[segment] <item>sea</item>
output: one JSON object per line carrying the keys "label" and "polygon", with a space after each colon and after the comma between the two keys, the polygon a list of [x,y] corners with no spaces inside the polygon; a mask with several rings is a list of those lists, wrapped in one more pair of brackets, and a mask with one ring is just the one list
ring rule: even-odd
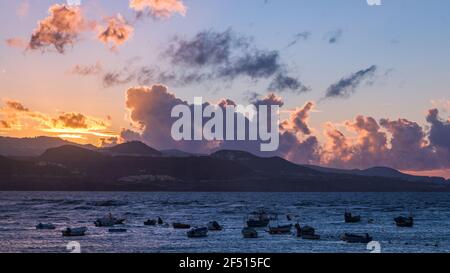
{"label": "sea", "polygon": [[[437,253],[450,252],[450,195],[446,193],[172,193],[90,192],[0,192],[0,253],[66,253],[75,251],[87,253],[368,253],[372,252],[393,253]],[[244,239],[241,233],[247,214],[261,208],[278,213],[278,219],[270,224],[275,226],[289,223],[286,214],[291,216],[291,223],[312,226],[321,237],[319,241],[310,241],[297,238],[294,233],[283,235],[270,235],[265,228],[259,229],[259,239]],[[143,221],[160,217],[167,223],[180,222],[203,228],[209,221],[217,221],[225,228],[221,231],[210,232],[207,238],[189,239],[185,230],[178,230],[164,226],[144,226]],[[119,218],[125,218],[127,222],[121,228],[127,229],[127,233],[110,233],[107,228],[96,228],[93,221],[110,213]],[[340,241],[343,233],[369,233],[374,241],[369,246],[365,244],[351,244]],[[415,216],[414,228],[397,228],[393,219],[401,215],[407,216],[411,213]],[[60,231],[68,227],[88,227],[85,237],[63,237]],[[363,217],[361,223],[345,224],[343,216],[346,209]],[[53,223],[57,230],[36,230],[37,223]]]}

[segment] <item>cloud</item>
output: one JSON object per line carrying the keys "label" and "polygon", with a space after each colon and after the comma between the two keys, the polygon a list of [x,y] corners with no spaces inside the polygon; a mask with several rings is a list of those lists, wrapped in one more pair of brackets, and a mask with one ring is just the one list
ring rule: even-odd
{"label": "cloud", "polygon": [[449,120],[444,121],[439,118],[439,111],[436,109],[430,109],[427,117],[427,121],[431,124],[430,133],[430,142],[434,145],[445,148],[450,150],[450,124]]}
{"label": "cloud", "polygon": [[377,66],[373,65],[366,69],[360,70],[347,77],[341,79],[336,83],[332,84],[326,91],[326,98],[347,98],[356,91],[357,88],[366,80],[374,76],[374,74],[377,70]]}
{"label": "cloud", "polygon": [[71,74],[83,76],[97,75],[101,73],[103,70],[103,68],[100,62],[99,61],[94,65],[82,65],[78,64],[73,67],[70,71]]}
{"label": "cloud", "polygon": [[294,37],[292,41],[285,47],[288,48],[289,48],[295,45],[300,41],[305,41],[309,39],[311,35],[312,34],[308,31],[304,31],[304,32],[297,33]]}
{"label": "cloud", "polygon": [[310,88],[303,85],[302,81],[301,83],[297,78],[295,78],[279,73],[271,83],[269,87],[270,90],[275,90],[281,92],[288,90],[297,93],[301,93],[310,91]]}
{"label": "cloud", "polygon": [[341,29],[337,29],[339,30],[332,31],[326,34],[326,40],[327,40],[329,44],[335,44],[339,42],[343,34],[343,31]]}
{"label": "cloud", "polygon": [[289,91],[294,92],[303,92],[308,89],[298,79],[288,75],[288,67],[281,59],[279,51],[273,50],[263,50],[256,47],[251,37],[240,35],[229,29],[222,32],[208,30],[200,32],[190,39],[185,39],[178,37],[172,39],[167,49],[161,54],[162,62],[166,61],[169,68],[163,68],[155,66],[143,66],[139,68],[126,67],[121,72],[111,72],[104,78],[107,82],[104,86],[110,86],[116,83],[121,84],[130,81],[136,81],[141,85],[148,85],[154,82],[158,82],[175,86],[185,86],[193,84],[224,82],[231,84],[235,79],[245,78],[255,82],[262,80],[273,80],[267,90],[275,92]]}
{"label": "cloud", "polygon": [[68,138],[78,136],[101,137],[113,137],[116,135],[109,131],[110,124],[107,121],[77,112],[64,112],[54,117],[50,115],[29,109],[20,102],[12,100],[6,100],[3,107],[0,107],[0,117],[1,127],[8,129],[10,131],[34,131],[41,135],[43,134],[50,135],[58,134]]}
{"label": "cloud", "polygon": [[187,9],[182,0],[130,0],[129,5],[130,8],[136,11],[141,15],[146,13],[156,18],[163,18],[163,19],[171,17],[173,14],[178,13],[184,16],[187,11]]}
{"label": "cloud", "polygon": [[20,38],[9,38],[5,40],[5,42],[8,47],[22,49],[26,49],[27,47],[27,43],[24,39]]}
{"label": "cloud", "polygon": [[29,43],[28,48],[32,50],[45,50],[52,46],[60,53],[65,53],[67,46],[73,46],[77,41],[79,36],[83,31],[90,30],[94,27],[94,23],[86,21],[79,6],[70,6],[55,4],[49,8],[49,16],[46,18],[38,22],[38,27],[34,30]]}
{"label": "cloud", "polygon": [[295,133],[301,133],[304,135],[309,135],[311,134],[311,130],[308,124],[310,113],[313,109],[315,105],[314,104],[313,102],[308,102],[302,107],[297,109],[291,113],[290,120],[286,120],[281,123],[281,127],[285,130],[287,131],[291,131]]}
{"label": "cloud", "polygon": [[276,105],[280,107],[282,107],[284,104],[282,97],[275,95],[277,94],[272,93],[262,98],[259,98],[259,94],[254,93],[250,96],[252,96],[250,99],[250,103],[254,104],[257,107],[261,105],[268,105],[268,106],[272,105]]}
{"label": "cloud", "polygon": [[113,17],[109,17],[105,19],[107,25],[100,27],[98,38],[101,41],[106,44],[112,44],[111,49],[115,49],[130,39],[135,29],[125,20],[121,14],[116,15],[118,16]]}

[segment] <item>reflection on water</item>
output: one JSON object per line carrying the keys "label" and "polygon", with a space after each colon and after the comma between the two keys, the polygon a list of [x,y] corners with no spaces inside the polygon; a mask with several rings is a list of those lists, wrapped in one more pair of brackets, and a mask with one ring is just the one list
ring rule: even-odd
{"label": "reflection on water", "polygon": [[[0,192],[0,252],[67,252],[67,243],[75,239],[80,243],[83,252],[298,252],[368,252],[365,245],[352,245],[340,242],[340,235],[346,232],[368,232],[380,243],[383,252],[450,252],[450,196],[446,193],[246,193],[108,193]],[[242,239],[241,230],[244,225],[244,216],[259,207],[264,207],[283,215],[298,215],[301,224],[313,226],[322,237],[321,241],[306,241],[291,235],[272,236],[260,229],[260,239]],[[206,239],[188,239],[185,230],[175,230],[171,228],[153,227],[143,226],[144,220],[159,216],[168,222],[182,222],[197,226],[205,226],[209,221],[216,220],[226,228],[220,232],[211,232]],[[95,228],[92,221],[109,213],[126,218],[127,233],[112,234],[108,232],[108,228]],[[413,212],[416,220],[414,229],[398,229],[393,222],[393,218],[401,214],[407,214]],[[73,227],[84,226],[89,227],[88,236],[79,238],[62,238],[60,230],[69,226]],[[357,214],[361,214],[363,218],[362,224],[343,224],[343,214],[346,208]],[[57,231],[35,230],[35,225],[40,222],[51,223],[57,225]],[[374,223],[369,224],[367,219],[374,219]]]}

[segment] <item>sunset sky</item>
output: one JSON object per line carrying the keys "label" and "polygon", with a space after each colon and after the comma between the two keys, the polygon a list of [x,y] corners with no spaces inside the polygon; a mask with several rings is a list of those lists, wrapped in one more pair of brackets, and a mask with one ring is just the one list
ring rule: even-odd
{"label": "sunset sky", "polygon": [[169,106],[180,100],[189,104],[199,95],[212,104],[225,99],[241,104],[263,100],[282,102],[282,144],[277,154],[295,162],[346,168],[365,168],[373,166],[387,166],[415,173],[450,176],[450,0],[383,0],[381,6],[369,6],[365,0],[322,1],[278,0],[82,0],[80,6],[69,6],[66,1],[34,0],[0,0],[0,100],[0,136],[27,137],[46,135],[100,146],[131,140],[140,140],[159,149],[175,148],[191,152],[208,152],[211,148],[228,148],[207,143],[186,144],[168,141],[167,130],[170,112],[166,113]]}

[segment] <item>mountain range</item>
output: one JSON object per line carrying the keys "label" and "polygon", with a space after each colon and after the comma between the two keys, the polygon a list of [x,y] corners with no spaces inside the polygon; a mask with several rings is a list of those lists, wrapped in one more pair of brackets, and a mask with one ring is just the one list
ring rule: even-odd
{"label": "mountain range", "polygon": [[216,152],[210,155],[194,155],[177,150],[159,151],[140,142],[130,142],[106,148],[99,148],[89,145],[79,145],[57,138],[42,137],[21,139],[0,137],[0,190],[39,191],[196,191],[219,192],[223,191],[246,192],[388,192],[411,191],[450,191],[450,181],[437,177],[428,177],[408,175],[394,169],[382,167],[376,167],[365,170],[343,170],[310,165],[298,165],[279,157],[264,158],[246,152],[226,150]]}

